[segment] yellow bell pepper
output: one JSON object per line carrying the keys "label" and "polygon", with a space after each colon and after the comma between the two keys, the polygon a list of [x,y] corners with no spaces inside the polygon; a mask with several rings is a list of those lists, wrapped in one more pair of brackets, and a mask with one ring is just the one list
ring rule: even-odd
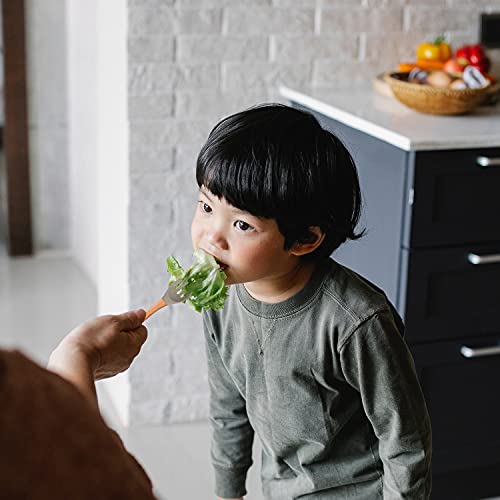
{"label": "yellow bell pepper", "polygon": [[433,43],[424,43],[420,44],[417,48],[417,59],[422,60],[438,61],[445,62],[450,59],[452,55],[452,51],[450,45],[443,40],[445,40],[443,36],[439,36]]}

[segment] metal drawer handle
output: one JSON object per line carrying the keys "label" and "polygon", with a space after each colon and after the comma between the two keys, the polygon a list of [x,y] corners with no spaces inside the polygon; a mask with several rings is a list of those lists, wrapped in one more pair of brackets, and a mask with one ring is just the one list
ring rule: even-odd
{"label": "metal drawer handle", "polygon": [[480,255],[473,253],[469,253],[467,257],[467,258],[470,263],[474,265],[489,264],[496,263],[500,263],[500,254]]}
{"label": "metal drawer handle", "polygon": [[465,345],[460,347],[460,352],[464,358],[474,358],[488,356],[500,355],[500,346],[496,346],[479,348],[472,348]]}
{"label": "metal drawer handle", "polygon": [[482,167],[495,166],[500,166],[500,157],[495,157],[495,158],[483,156],[479,156],[476,160],[476,163]]}

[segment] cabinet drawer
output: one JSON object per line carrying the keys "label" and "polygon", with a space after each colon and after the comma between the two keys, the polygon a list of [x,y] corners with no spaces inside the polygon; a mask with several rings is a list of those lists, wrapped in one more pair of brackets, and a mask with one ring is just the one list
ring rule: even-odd
{"label": "cabinet drawer", "polygon": [[[406,326],[406,336],[409,342],[419,342],[491,334],[500,332],[500,244],[495,245],[465,246],[458,248],[402,250],[402,278],[399,297],[399,309],[404,318]],[[471,263],[483,258],[485,263]]]}
{"label": "cabinet drawer", "polygon": [[[459,469],[488,467],[495,465],[500,466],[500,397],[500,335],[484,337],[480,340],[474,337],[452,342],[441,342],[410,347],[415,360],[417,370],[431,419],[433,435],[433,474],[441,474]],[[472,349],[479,353],[484,352],[480,349],[490,349],[490,354],[471,358],[464,357],[461,351],[465,348]]]}
{"label": "cabinet drawer", "polygon": [[[404,244],[409,247],[422,247],[500,241],[500,165],[496,165],[500,159],[500,148],[479,150],[420,152],[415,155],[413,178],[413,187],[414,191],[411,217],[407,218],[407,228]],[[491,164],[487,166],[480,166],[481,161],[485,164],[488,158]]]}

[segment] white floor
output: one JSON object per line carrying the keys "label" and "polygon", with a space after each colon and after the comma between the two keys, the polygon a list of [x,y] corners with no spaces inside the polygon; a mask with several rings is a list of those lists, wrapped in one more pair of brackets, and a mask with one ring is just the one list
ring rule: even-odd
{"label": "white floor", "polygon": [[[0,348],[18,348],[43,365],[47,362],[50,353],[60,339],[76,325],[96,314],[96,293],[91,283],[68,256],[47,253],[31,258],[8,258],[0,240],[0,316],[2,320],[0,331]],[[97,384],[101,409],[110,426],[117,430],[128,448],[142,464],[152,479],[158,497],[162,499],[213,500],[213,478],[209,457],[210,435],[208,421],[162,427],[149,427],[125,429],[119,423],[105,390]],[[249,491],[248,500],[263,500],[260,490],[257,467],[253,466],[247,484]],[[256,446],[256,456],[260,453]]]}
{"label": "white floor", "polygon": [[[92,284],[69,257],[62,255],[46,254],[31,258],[8,258],[0,240],[0,315],[2,322],[0,333],[0,346],[4,348],[19,348],[39,362],[45,364],[51,351],[60,339],[77,324],[95,315],[96,307],[96,294]],[[213,479],[209,458],[209,427],[207,422],[190,423],[165,427],[150,427],[125,429],[120,425],[107,395],[98,385],[101,409],[109,424],[119,432],[128,448],[143,465],[152,479],[158,497],[162,499],[213,500]],[[249,493],[245,500],[263,500],[260,490],[257,466],[252,466],[247,485]],[[254,456],[258,457],[260,450],[256,443]]]}

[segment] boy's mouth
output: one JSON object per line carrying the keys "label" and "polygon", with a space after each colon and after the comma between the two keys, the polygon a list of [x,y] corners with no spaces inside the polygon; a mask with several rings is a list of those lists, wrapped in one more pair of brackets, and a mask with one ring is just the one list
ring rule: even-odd
{"label": "boy's mouth", "polygon": [[228,265],[221,261],[212,254],[211,253],[204,250],[202,251],[204,251],[210,255],[212,255],[222,271],[226,270],[228,267]]}
{"label": "boy's mouth", "polygon": [[217,259],[215,259],[217,263],[222,271],[226,270],[228,266],[219,260]]}

